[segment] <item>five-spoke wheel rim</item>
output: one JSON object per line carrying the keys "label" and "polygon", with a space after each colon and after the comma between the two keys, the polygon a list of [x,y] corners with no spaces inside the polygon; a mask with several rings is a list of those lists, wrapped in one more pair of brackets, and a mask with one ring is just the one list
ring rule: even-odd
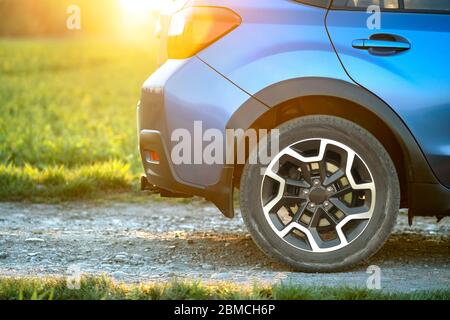
{"label": "five-spoke wheel rim", "polygon": [[265,171],[261,187],[261,202],[266,219],[273,230],[279,237],[289,244],[298,249],[311,252],[331,252],[345,247],[361,236],[373,215],[375,205],[376,191],[374,180],[368,167],[360,155],[348,146],[334,140],[317,138],[305,140],[294,143],[280,152],[271,162]]}

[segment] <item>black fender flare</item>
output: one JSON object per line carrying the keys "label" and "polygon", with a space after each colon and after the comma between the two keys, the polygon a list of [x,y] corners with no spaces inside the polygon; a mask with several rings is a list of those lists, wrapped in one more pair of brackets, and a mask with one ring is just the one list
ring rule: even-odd
{"label": "black fender flare", "polygon": [[408,182],[415,183],[427,183],[434,184],[438,183],[419,145],[406,125],[390,106],[378,97],[364,88],[349,82],[337,79],[313,77],[306,78],[297,78],[284,81],[271,85],[258,92],[241,106],[233,115],[227,125],[227,129],[248,129],[261,117],[272,108],[282,104],[290,100],[311,96],[325,96],[347,100],[352,102],[371,112],[384,122],[394,134],[402,149],[408,171]]}

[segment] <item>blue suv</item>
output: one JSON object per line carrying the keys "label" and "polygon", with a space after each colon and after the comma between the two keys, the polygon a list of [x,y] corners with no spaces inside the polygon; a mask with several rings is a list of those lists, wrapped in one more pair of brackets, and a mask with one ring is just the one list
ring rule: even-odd
{"label": "blue suv", "polygon": [[[242,216],[256,244],[268,255],[298,270],[313,272],[324,272],[346,269],[372,256],[386,241],[394,225],[400,208],[409,208],[410,224],[415,216],[435,216],[441,219],[450,213],[450,0],[192,0],[175,2],[175,9],[159,20],[158,35],[164,62],[143,85],[138,117],[140,151],[146,175],[141,180],[142,188],[169,197],[203,197],[213,202],[227,218],[235,216],[233,189],[239,189]],[[227,135],[228,130],[253,130],[277,132],[278,152],[270,156],[268,164],[249,162],[255,152],[269,149],[268,139],[258,135],[257,148],[250,146],[251,135],[234,135],[233,142],[248,149],[243,163],[220,161],[204,163],[197,157],[213,138],[205,132]],[[181,157],[192,161],[174,161],[173,156],[182,139],[180,129],[194,140],[184,142],[194,149],[180,152]]]}

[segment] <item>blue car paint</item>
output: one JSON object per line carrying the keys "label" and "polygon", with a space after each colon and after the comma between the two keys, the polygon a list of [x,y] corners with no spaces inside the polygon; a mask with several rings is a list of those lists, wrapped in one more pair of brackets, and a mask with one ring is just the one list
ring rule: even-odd
{"label": "blue car paint", "polygon": [[[193,57],[185,60],[169,60],[145,82],[143,90],[154,90],[159,87],[164,95],[164,116],[168,134],[163,136],[167,149],[171,150],[178,142],[171,139],[171,133],[177,129],[186,129],[193,133],[194,121],[203,121],[203,131],[210,129],[219,129],[225,137],[226,124],[233,114],[242,104],[253,98],[226,79],[197,58]],[[224,165],[208,165],[182,164],[174,166],[174,170],[179,179],[187,183],[201,187],[217,184]],[[254,103],[259,104],[262,109],[268,108],[255,100]],[[194,137],[192,133],[192,141]]]}
{"label": "blue car paint", "polygon": [[[326,10],[314,7],[301,5],[293,1],[275,1],[271,0],[251,1],[229,0],[225,5],[241,15],[243,22],[238,29],[199,53],[198,57],[241,89],[241,96],[233,101],[229,99],[236,94],[229,84],[221,90],[224,81],[215,80],[208,76],[204,66],[196,62],[189,65],[189,69],[176,74],[171,80],[171,85],[168,90],[174,93],[172,99],[166,94],[167,108],[173,110],[175,117],[169,118],[169,128],[174,129],[191,124],[196,120],[203,120],[206,127],[217,128],[224,131],[227,123],[233,114],[245,101],[243,92],[254,95],[264,88],[276,83],[289,79],[320,76],[328,78],[351,81],[343,69],[335,53],[327,35],[324,22]],[[186,181],[210,185],[216,183],[222,166],[216,165],[210,168],[206,166],[179,165],[174,168],[180,178]],[[218,6],[224,5],[223,1],[194,1],[194,4]],[[198,100],[210,99],[207,102]],[[262,103],[269,103],[262,99]],[[209,90],[201,90],[205,87]]]}
{"label": "blue car paint", "polygon": [[[418,61],[413,57],[401,61],[416,50],[414,43],[411,51],[388,57],[373,57],[367,52],[351,48],[352,40],[370,36],[367,29],[363,30],[367,17],[365,12],[331,11],[327,21],[333,44],[328,36],[326,23],[327,9],[305,5],[291,0],[192,0],[190,5],[208,5],[229,7],[242,17],[242,25],[229,34],[191,58],[184,60],[169,60],[145,82],[143,91],[158,91],[164,102],[160,126],[166,129],[162,137],[167,150],[171,150],[175,143],[171,139],[170,133],[179,128],[185,128],[192,132],[193,121],[203,121],[204,129],[215,128],[224,132],[229,121],[243,105],[251,101],[258,114],[268,111],[272,102],[259,92],[269,87],[293,79],[322,78],[348,83],[355,87],[361,85],[388,103],[406,124],[420,145],[442,183],[450,179],[449,116],[449,85],[448,66],[442,53],[436,52],[432,55],[434,62],[442,61],[442,68],[429,73],[424,68],[433,61]],[[200,189],[218,183],[224,165],[185,165],[173,166],[177,180]],[[409,14],[396,23],[394,31],[402,29],[402,35],[412,39],[423,31],[417,30],[422,27],[430,31],[435,39],[439,38],[442,52],[448,52],[448,34],[449,25],[443,26],[440,36],[437,27],[425,26],[423,21],[414,26],[413,18],[423,16],[418,14]],[[383,26],[392,32],[394,27],[389,27],[392,23],[389,17]],[[428,15],[431,21],[439,15]],[[445,20],[446,16],[438,19],[439,23]],[[379,72],[375,78],[370,72]],[[432,75],[441,77],[436,80]]]}
{"label": "blue car paint", "polygon": [[[363,11],[330,10],[327,19],[327,27],[334,45],[345,68],[354,81],[371,91],[386,102],[401,117],[413,134],[423,151],[436,175],[444,185],[450,188],[450,64],[448,60],[450,56],[450,14],[436,14],[389,12],[383,12],[381,16],[381,30],[369,30],[366,25],[369,15]],[[406,39],[411,45],[411,49],[406,51],[386,56],[373,54],[366,50],[361,50],[351,47],[354,39],[367,39],[374,34],[382,33],[399,36]]]}
{"label": "blue car paint", "polygon": [[[327,34],[324,22],[327,10],[303,5],[293,1],[275,1],[271,0],[251,1],[244,1],[232,0],[225,3],[228,7],[242,15],[243,23],[238,29],[198,54],[199,57],[241,88],[253,95],[265,88],[276,83],[290,79],[309,77],[319,77],[351,81],[343,69],[334,51]],[[218,6],[222,1],[207,1]]]}

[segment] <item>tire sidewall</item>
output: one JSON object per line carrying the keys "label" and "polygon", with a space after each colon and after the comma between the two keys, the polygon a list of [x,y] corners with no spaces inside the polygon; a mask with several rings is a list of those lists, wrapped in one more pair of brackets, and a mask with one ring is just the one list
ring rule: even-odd
{"label": "tire sidewall", "polygon": [[[263,178],[261,171],[264,166],[247,164],[244,170],[241,188],[241,198],[243,215],[254,239],[263,250],[276,258],[297,268],[305,269],[333,269],[347,266],[367,258],[372,252],[376,252],[384,242],[391,230],[399,207],[398,194],[398,179],[392,161],[383,147],[370,133],[355,124],[339,118],[327,116],[313,116],[292,120],[278,127],[280,131],[280,151],[297,142],[309,139],[329,139],[345,144],[356,152],[365,162],[372,174],[376,189],[376,201],[372,218],[362,233],[348,245],[335,251],[324,253],[314,253],[298,249],[294,247],[282,239],[273,231],[266,218],[262,208],[260,191]],[[265,146],[260,146],[260,151],[265,152]]]}

